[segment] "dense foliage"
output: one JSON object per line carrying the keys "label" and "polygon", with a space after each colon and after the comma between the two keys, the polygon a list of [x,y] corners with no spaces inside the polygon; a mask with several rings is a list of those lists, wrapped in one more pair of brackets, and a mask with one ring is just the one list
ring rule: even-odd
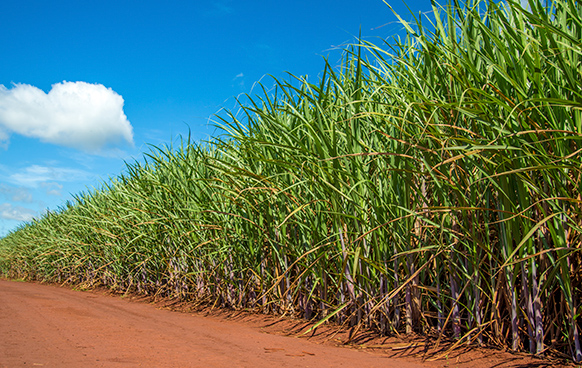
{"label": "dense foliage", "polygon": [[315,85],[299,77],[287,82],[275,80],[276,88],[240,105],[244,114],[224,116],[220,124],[225,133],[208,144],[187,142],[176,148],[157,147],[100,189],[79,195],[74,202],[25,225],[0,240],[0,273],[12,277],[108,287],[210,302],[224,306],[293,314],[354,325],[363,324],[385,333],[401,332],[436,333],[466,341],[542,353],[548,350],[582,361],[579,339],[581,293],[580,289],[582,102],[582,5],[574,0],[530,1],[525,10],[516,2],[476,1],[434,8],[429,24],[403,22],[408,36],[378,44],[363,42],[346,50],[339,69],[326,64],[319,81]]}

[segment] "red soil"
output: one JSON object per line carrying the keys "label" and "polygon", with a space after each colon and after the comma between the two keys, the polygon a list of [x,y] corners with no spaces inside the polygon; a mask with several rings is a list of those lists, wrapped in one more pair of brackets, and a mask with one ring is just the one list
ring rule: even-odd
{"label": "red soil", "polygon": [[[351,339],[350,333],[329,327],[319,329],[308,337],[298,338],[298,332],[308,325],[300,321],[245,313],[206,313],[194,312],[182,313],[168,310],[168,301],[152,303],[150,298],[121,298],[97,291],[83,292],[55,286],[0,280],[0,368],[27,367],[187,367],[398,367],[406,368],[427,367],[455,367],[468,368],[491,367],[532,367],[557,366],[547,361],[495,351],[472,348],[454,352],[436,361],[422,361],[428,356],[422,346],[414,348],[405,342],[392,339],[375,338],[367,333],[356,334],[348,347],[336,346]],[[173,306],[184,311],[189,310],[183,305]]]}

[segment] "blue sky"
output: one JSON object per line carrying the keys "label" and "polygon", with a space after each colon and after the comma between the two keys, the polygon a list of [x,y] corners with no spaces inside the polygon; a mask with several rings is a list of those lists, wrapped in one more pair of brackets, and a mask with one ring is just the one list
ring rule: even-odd
{"label": "blue sky", "polygon": [[[125,161],[139,160],[150,144],[159,145],[175,142],[190,129],[194,139],[204,139],[216,134],[210,118],[222,108],[232,109],[235,105],[234,96],[251,92],[256,81],[271,85],[268,74],[284,79],[288,71],[295,75],[307,75],[315,81],[324,64],[323,57],[328,57],[333,66],[338,63],[342,45],[353,42],[361,27],[363,38],[371,40],[388,38],[403,31],[390,9],[382,0],[288,1],[141,1],[109,0],[59,1],[3,0],[0,4],[0,179],[0,236],[47,209],[56,209],[75,194],[93,187],[123,171]],[[430,11],[430,0],[407,2],[415,13]],[[389,2],[406,20],[411,18],[405,5],[400,0]]]}

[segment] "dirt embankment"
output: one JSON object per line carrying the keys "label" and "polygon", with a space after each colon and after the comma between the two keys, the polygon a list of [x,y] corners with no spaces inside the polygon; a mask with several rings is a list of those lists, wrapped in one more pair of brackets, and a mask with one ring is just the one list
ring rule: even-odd
{"label": "dirt embankment", "polygon": [[423,362],[416,349],[406,349],[406,344],[374,340],[366,340],[368,345],[375,344],[376,348],[350,348],[334,346],[342,339],[346,339],[346,333],[321,332],[310,338],[287,336],[289,332],[297,329],[301,322],[262,316],[229,318],[224,314],[210,316],[199,313],[182,313],[161,309],[159,305],[136,302],[98,292],[82,292],[54,286],[0,280],[0,368],[27,367],[56,367],[60,368],[99,367],[345,367],[415,368],[420,367],[539,367],[548,364],[531,358],[473,349],[433,362]]}

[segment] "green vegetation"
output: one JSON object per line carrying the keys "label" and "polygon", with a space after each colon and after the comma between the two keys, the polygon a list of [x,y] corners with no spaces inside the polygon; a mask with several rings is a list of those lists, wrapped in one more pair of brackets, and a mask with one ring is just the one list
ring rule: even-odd
{"label": "green vegetation", "polygon": [[346,50],[339,70],[327,64],[316,85],[298,77],[289,82],[276,81],[276,90],[252,97],[241,108],[243,117],[232,114],[220,120],[225,134],[210,143],[198,144],[187,141],[178,148],[154,147],[142,163],[129,164],[125,172],[98,191],[82,194],[65,206],[23,226],[0,241],[0,272],[9,277],[100,286],[203,301],[223,306],[297,315],[353,325],[362,324],[388,334],[396,332],[437,333],[460,340],[540,353],[550,351],[582,361],[580,344],[581,262],[582,78],[582,5],[575,0],[530,1],[526,11],[516,2],[501,3],[478,1],[436,7],[429,26],[404,22],[408,36],[378,45],[364,42]]}

